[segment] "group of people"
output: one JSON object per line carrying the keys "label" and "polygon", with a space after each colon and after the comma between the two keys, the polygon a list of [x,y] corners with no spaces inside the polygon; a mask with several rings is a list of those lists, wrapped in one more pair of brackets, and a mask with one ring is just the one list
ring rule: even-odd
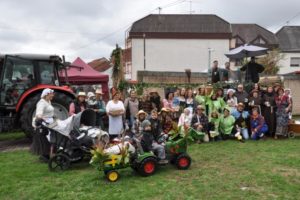
{"label": "group of people", "polygon": [[243,85],[239,84],[236,90],[232,88],[227,89],[219,88],[211,90],[202,86],[196,91],[190,88],[180,88],[168,91],[164,99],[161,98],[157,91],[153,90],[145,93],[139,98],[134,90],[130,90],[129,97],[121,100],[120,92],[116,91],[112,94],[112,99],[107,104],[105,109],[109,119],[108,132],[113,137],[117,136],[125,129],[130,130],[129,133],[138,137],[142,137],[143,128],[142,124],[146,120],[150,121],[154,138],[163,133],[166,134],[175,126],[186,126],[205,133],[204,141],[206,142],[211,140],[215,141],[236,138],[241,141],[250,139],[257,140],[265,136],[277,138],[280,136],[287,136],[289,119],[291,118],[292,106],[292,97],[289,89],[284,89],[278,84],[275,86],[269,86],[264,90],[256,83],[250,92],[246,92]]}
{"label": "group of people", "polygon": [[[116,90],[111,90],[111,100],[106,102],[102,99],[103,91],[98,89],[93,92],[86,93],[81,91],[77,93],[77,98],[69,105],[69,115],[71,116],[87,109],[92,109],[97,113],[96,125],[102,129],[107,130],[112,139],[124,133],[130,137],[137,138],[144,150],[151,150],[158,152],[161,162],[166,162],[164,150],[163,138],[167,138],[170,131],[176,127],[182,126],[194,129],[195,131],[203,133],[205,137],[197,142],[205,142],[232,139],[236,139],[242,142],[249,139],[258,140],[265,137],[273,137],[276,139],[280,136],[287,136],[289,119],[291,118],[292,106],[292,99],[290,89],[285,89],[278,84],[262,89],[257,82],[249,92],[245,91],[243,84],[239,84],[236,88],[215,88],[202,86],[194,90],[191,88],[170,88],[166,94],[165,98],[161,98],[157,90],[145,91],[142,96],[138,97],[135,90],[131,90],[127,98],[122,98],[122,93]],[[54,110],[50,103],[53,96],[53,90],[45,90],[40,101],[37,105],[36,117],[46,119],[53,120]],[[104,123],[108,118],[108,122]]]}

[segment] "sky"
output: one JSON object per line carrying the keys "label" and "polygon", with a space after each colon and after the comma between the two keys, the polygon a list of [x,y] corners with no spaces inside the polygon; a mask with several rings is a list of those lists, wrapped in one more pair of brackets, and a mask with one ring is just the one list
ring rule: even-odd
{"label": "sky", "polygon": [[158,14],[159,10],[156,8],[161,7],[161,14],[216,14],[231,23],[256,23],[274,32],[278,31],[283,25],[300,25],[300,0],[286,0],[282,1],[268,0],[253,0],[249,1],[233,0],[140,0],[53,0],[49,1],[35,0],[0,0],[1,15],[0,22],[0,54],[13,53],[35,53],[65,55],[68,61],[72,61],[78,57],[80,57],[87,62],[99,58],[104,57],[109,58],[112,51],[117,44],[124,48],[126,30],[129,30],[133,22],[149,14]]}

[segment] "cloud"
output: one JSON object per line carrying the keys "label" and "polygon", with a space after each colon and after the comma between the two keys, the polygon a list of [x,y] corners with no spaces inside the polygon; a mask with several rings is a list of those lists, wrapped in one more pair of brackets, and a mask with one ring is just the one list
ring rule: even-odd
{"label": "cloud", "polygon": [[[31,0],[24,1],[20,0],[1,0],[0,5],[2,17],[0,20],[0,39],[1,53],[10,52],[45,53],[55,53],[60,55],[64,54],[71,61],[79,56],[87,61],[101,57],[109,57],[116,43],[124,47],[125,35],[125,30],[135,21],[150,13],[158,13],[157,7],[162,7],[162,14],[175,13],[181,14],[189,13],[191,9],[196,14],[203,13],[215,14],[232,23],[257,23],[273,31],[277,30],[300,11],[300,1],[296,0],[274,1],[269,0],[265,1],[251,0],[253,1],[227,0],[194,0],[191,5],[189,1],[177,0],[132,0],[128,1],[122,0],[91,0],[87,1],[81,0],[53,0],[49,1]],[[290,21],[290,24],[300,25],[300,14]]]}

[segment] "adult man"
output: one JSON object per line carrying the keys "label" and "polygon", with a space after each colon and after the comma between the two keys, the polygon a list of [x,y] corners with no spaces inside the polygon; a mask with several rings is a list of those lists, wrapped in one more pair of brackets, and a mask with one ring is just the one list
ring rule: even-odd
{"label": "adult man", "polygon": [[97,89],[95,93],[96,95],[96,110],[95,108],[96,116],[96,125],[101,127],[102,131],[104,128],[104,126],[102,118],[105,114],[106,116],[106,107],[105,103],[102,99],[102,97],[103,93],[101,89]]}
{"label": "adult man", "polygon": [[222,76],[222,80],[225,81],[229,81],[231,72],[230,68],[230,64],[231,63],[227,62],[225,64],[225,69],[223,71]]}
{"label": "adult man", "polygon": [[213,63],[212,69],[211,72],[211,81],[212,83],[216,83],[220,81],[220,69],[218,67],[218,62],[216,59]]}
{"label": "adult man", "polygon": [[258,83],[259,81],[259,73],[262,73],[264,71],[264,67],[261,65],[255,62],[255,57],[251,57],[251,61],[245,65],[241,68],[241,71],[246,71],[245,77],[245,81],[250,81],[254,83]]}
{"label": "adult man", "polygon": [[245,90],[244,92],[244,86],[241,84],[239,84],[237,88],[237,93],[236,91],[235,95],[237,99],[237,103],[243,103],[245,105],[246,109],[247,110],[248,110],[248,106],[249,98],[248,100],[249,96],[248,94]]}

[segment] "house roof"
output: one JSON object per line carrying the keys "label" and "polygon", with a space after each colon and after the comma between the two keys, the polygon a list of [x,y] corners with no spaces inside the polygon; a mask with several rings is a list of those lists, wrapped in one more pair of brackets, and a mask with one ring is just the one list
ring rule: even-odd
{"label": "house roof", "polygon": [[280,49],[284,52],[300,52],[300,26],[284,26],[276,33],[277,39],[278,37],[279,45]]}
{"label": "house roof", "polygon": [[89,65],[96,70],[100,72],[103,72],[107,70],[112,67],[110,61],[103,57],[103,58],[96,59],[88,63],[88,65]]}
{"label": "house roof", "polygon": [[246,43],[250,44],[259,37],[260,37],[266,41],[267,43],[267,45],[273,45],[277,46],[278,45],[278,41],[276,35],[270,31],[257,24],[232,24],[232,36],[234,37],[238,36],[239,37]]}
{"label": "house roof", "polygon": [[206,36],[209,34],[214,34],[217,36],[222,34],[227,36],[228,38],[231,33],[230,23],[221,18],[216,15],[202,15],[164,14],[151,14],[147,16],[133,23],[133,24],[129,33],[131,37],[139,36],[145,33],[149,38],[149,35],[155,37],[159,33],[161,37],[163,34],[167,34],[172,35],[177,34],[177,36],[186,36],[189,34],[195,36]]}

